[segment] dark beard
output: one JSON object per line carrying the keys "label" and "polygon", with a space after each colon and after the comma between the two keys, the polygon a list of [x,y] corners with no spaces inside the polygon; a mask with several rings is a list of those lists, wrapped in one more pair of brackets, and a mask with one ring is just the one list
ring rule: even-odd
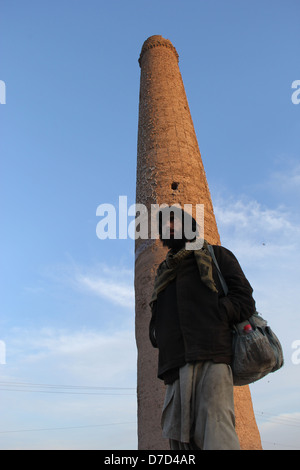
{"label": "dark beard", "polygon": [[174,250],[176,252],[183,248],[185,245],[186,240],[184,239],[176,239],[171,237],[171,238],[166,239],[162,239],[163,246],[166,246],[170,249]]}

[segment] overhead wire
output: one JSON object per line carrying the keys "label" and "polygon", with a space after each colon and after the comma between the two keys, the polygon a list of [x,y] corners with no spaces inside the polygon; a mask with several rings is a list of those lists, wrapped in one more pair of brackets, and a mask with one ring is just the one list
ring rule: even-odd
{"label": "overhead wire", "polygon": [[279,424],[295,427],[300,427],[300,419],[295,417],[289,416],[279,415],[275,416],[270,413],[261,411],[255,411],[255,416],[259,418],[266,418],[267,421],[270,421]]}
{"label": "overhead wire", "polygon": [[[0,391],[24,392],[47,393],[73,394],[94,395],[135,395],[135,393],[126,393],[135,390],[136,392],[136,387],[110,387],[96,386],[74,385],[66,385],[44,384],[38,383],[16,382],[6,382],[0,381]],[[112,392],[118,392],[116,393],[110,393]]]}
{"label": "overhead wire", "polygon": [[[52,384],[21,382],[8,382],[0,381],[0,390],[3,391],[24,392],[43,393],[54,393],[84,395],[106,395],[117,396],[136,395],[136,393],[109,393],[115,391],[117,392],[122,391],[136,391],[136,387],[119,387],[97,386]],[[86,428],[99,427],[123,425],[136,424],[136,421],[127,421],[129,422],[108,423],[89,425],[73,426],[61,427],[45,428],[23,429],[0,431],[0,435],[15,433],[31,432],[48,431]]]}
{"label": "overhead wire", "polygon": [[[136,387],[91,386],[83,385],[48,384],[44,383],[16,382],[10,382],[0,381],[0,390],[3,391],[22,392],[45,393],[71,394],[82,395],[104,395],[117,396],[136,395],[136,391]],[[257,410],[254,411],[257,418],[262,419],[264,418],[268,421],[282,425],[296,427],[300,427],[300,419],[292,416],[282,416],[284,415],[275,416],[271,413]],[[110,423],[106,423],[94,425],[89,425],[62,427],[15,430],[7,431],[0,431],[0,435],[11,433],[45,431],[49,431],[69,429],[74,429],[109,426],[133,424],[137,422],[129,421],[131,422]],[[290,445],[267,441],[263,441],[263,443],[282,447],[297,448]],[[126,393],[134,390],[135,393]]]}
{"label": "overhead wire", "polygon": [[99,427],[110,426],[121,425],[136,424],[136,421],[128,421],[130,422],[109,423],[91,425],[71,426],[63,427],[43,428],[26,429],[12,430],[4,431],[0,431],[0,434],[21,433],[26,432],[32,432],[49,431],[60,430],[73,429],[90,428]]}
{"label": "overhead wire", "polygon": [[[287,416],[279,415],[275,416],[268,412],[261,411],[255,410],[255,414],[256,418],[261,419],[266,419],[266,422],[271,422],[278,425],[283,426],[300,427],[300,419],[292,416]],[[292,449],[299,450],[300,446],[297,447],[289,444],[280,443],[276,442],[262,440],[262,444],[271,445],[275,447],[280,447],[284,449]]]}

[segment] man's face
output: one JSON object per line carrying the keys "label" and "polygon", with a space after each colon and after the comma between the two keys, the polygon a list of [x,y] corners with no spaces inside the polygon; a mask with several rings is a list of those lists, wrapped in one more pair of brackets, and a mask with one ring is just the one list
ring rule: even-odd
{"label": "man's face", "polygon": [[162,240],[164,245],[175,249],[180,248],[184,245],[185,241],[183,236],[183,232],[182,217],[171,214],[168,220],[164,221],[162,228]]}
{"label": "man's face", "polygon": [[171,215],[169,219],[163,225],[162,229],[162,233],[163,239],[172,239],[176,238],[177,239],[181,239],[182,237],[182,223],[181,219],[177,217],[175,218]]}

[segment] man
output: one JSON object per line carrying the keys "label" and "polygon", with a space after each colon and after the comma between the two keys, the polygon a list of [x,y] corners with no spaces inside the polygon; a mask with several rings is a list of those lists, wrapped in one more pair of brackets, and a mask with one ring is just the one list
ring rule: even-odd
{"label": "man", "polygon": [[[238,450],[240,446],[235,430],[232,371],[230,367],[232,352],[232,325],[249,318],[255,311],[255,303],[252,296],[253,291],[234,255],[222,246],[213,246],[216,259],[228,286],[228,293],[225,297],[216,269],[205,241],[201,249],[193,249],[194,235],[187,237],[185,227],[189,220],[181,209],[175,209],[168,222],[164,222],[163,211],[159,215],[159,235],[163,244],[169,248],[166,258],[158,268],[151,302],[152,316],[149,329],[151,344],[159,350],[158,365],[158,378],[162,379],[167,386],[162,415],[162,423],[163,437],[169,439],[171,450],[189,449],[210,450]],[[196,228],[195,220],[191,216],[190,220],[194,233]],[[169,216],[171,211],[167,208]]]}

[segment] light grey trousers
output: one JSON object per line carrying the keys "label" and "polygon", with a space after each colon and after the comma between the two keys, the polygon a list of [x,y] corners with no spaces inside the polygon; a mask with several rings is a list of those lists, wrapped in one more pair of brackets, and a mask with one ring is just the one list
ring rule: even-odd
{"label": "light grey trousers", "polygon": [[235,425],[232,372],[230,366],[223,364],[218,364],[211,361],[204,361],[186,365],[180,369],[179,379],[167,387],[162,414],[162,423],[163,437],[169,439],[171,450],[240,450],[239,441],[235,429]]}

